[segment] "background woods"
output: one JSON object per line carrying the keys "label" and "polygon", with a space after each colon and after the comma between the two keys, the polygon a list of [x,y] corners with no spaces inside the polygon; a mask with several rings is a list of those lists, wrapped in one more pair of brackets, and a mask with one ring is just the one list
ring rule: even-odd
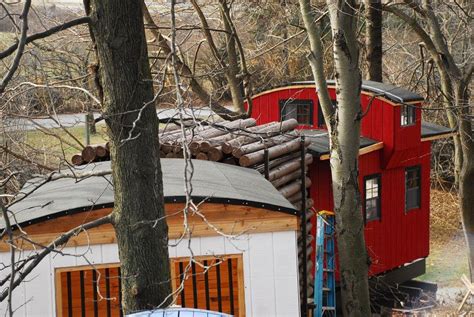
{"label": "background woods", "polygon": [[[15,237],[10,224],[2,231],[2,238],[10,243],[11,259],[0,268],[2,274],[0,299],[8,302],[8,313],[13,314],[28,298],[16,302],[14,290],[50,252],[61,254],[61,246],[81,232],[103,225],[112,225],[117,235],[122,273],[122,309],[126,312],[167,305],[181,289],[174,284],[172,274],[181,267],[169,262],[168,238],[160,158],[179,158],[185,162],[182,172],[185,201],[181,211],[184,218],[181,240],[191,252],[189,263],[181,269],[186,273],[213,268],[192,255],[191,230],[186,218],[199,210],[200,204],[193,201],[194,158],[250,167],[265,175],[265,157],[270,154],[270,182],[299,209],[308,201],[296,192],[311,182],[298,182],[303,173],[295,168],[301,159],[294,153],[302,148],[295,120],[257,125],[261,118],[251,119],[253,107],[252,95],[297,81],[314,81],[329,137],[334,204],[336,213],[344,313],[369,315],[370,301],[367,273],[370,267],[364,242],[364,220],[359,212],[363,206],[357,181],[360,125],[366,116],[359,102],[362,79],[390,83],[418,93],[426,99],[421,112],[423,119],[450,127],[454,137],[433,143],[431,181],[433,189],[431,263],[443,266],[435,255],[441,253],[441,244],[455,245],[470,264],[469,274],[466,265],[458,264],[459,271],[474,277],[474,139],[472,100],[472,27],[473,5],[470,1],[301,1],[279,0],[249,2],[221,0],[187,1],[124,1],[120,4],[108,4],[101,1],[27,1],[0,3],[0,205],[4,222],[9,220],[10,206],[29,178],[47,174],[40,187],[56,179],[69,178],[80,181],[89,177],[103,177],[102,172],[86,170],[90,161],[112,160],[112,174],[115,205],[111,215],[83,223],[54,239],[22,261],[25,251],[15,247]],[[336,105],[327,91],[326,79],[334,78]],[[442,286],[450,296],[457,276]],[[229,275],[240,265],[225,258],[230,262]],[[440,216],[441,210],[450,212],[449,221]],[[447,239],[447,226],[453,230],[454,239]],[[313,160],[303,158],[303,168]],[[233,242],[236,236],[222,234]],[[209,231],[218,230],[210,222]],[[86,112],[89,128],[84,124]]]}

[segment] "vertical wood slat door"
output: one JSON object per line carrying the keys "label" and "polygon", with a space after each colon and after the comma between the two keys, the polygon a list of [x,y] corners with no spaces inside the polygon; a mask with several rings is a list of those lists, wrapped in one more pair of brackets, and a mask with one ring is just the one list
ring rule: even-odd
{"label": "vertical wood slat door", "polygon": [[[219,258],[213,257],[195,257],[199,264],[193,263],[189,264],[189,258],[171,259],[171,270],[173,290],[177,289],[182,282],[184,287],[182,291],[177,293],[176,304],[183,307],[204,309],[226,313],[239,317],[245,316],[242,255],[233,255]],[[122,317],[121,300],[120,268],[118,264],[105,264],[94,267],[75,267],[56,269],[56,295],[57,315],[64,317],[88,316],[101,317]],[[209,267],[206,271],[203,266]]]}
{"label": "vertical wood slat door", "polygon": [[[242,255],[233,255],[218,259],[211,257],[206,258],[200,257],[196,258],[199,264],[193,263],[189,263],[189,258],[173,259],[171,267],[173,279],[172,283],[173,289],[176,293],[175,301],[177,305],[189,308],[197,308],[226,313],[238,317],[245,316],[243,273]],[[179,291],[180,285],[184,287]]]}
{"label": "vertical wood slat door", "polygon": [[75,268],[61,269],[56,272],[56,289],[57,311],[58,315],[64,317],[88,316],[101,317],[119,317],[123,316],[121,309],[120,268],[117,266],[106,266],[93,269],[81,267]]}

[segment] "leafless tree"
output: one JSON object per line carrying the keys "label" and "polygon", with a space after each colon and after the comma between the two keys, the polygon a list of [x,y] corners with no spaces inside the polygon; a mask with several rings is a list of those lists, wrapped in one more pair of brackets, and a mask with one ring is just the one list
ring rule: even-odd
{"label": "leafless tree", "polygon": [[364,238],[364,225],[361,211],[360,195],[358,183],[358,156],[360,129],[360,123],[362,116],[360,101],[361,83],[361,73],[359,67],[359,49],[355,33],[356,25],[356,3],[352,1],[327,1],[332,31],[336,86],[337,104],[334,108],[328,92],[323,65],[323,49],[319,27],[310,5],[310,1],[300,0],[301,11],[311,46],[310,52],[308,56],[313,72],[319,98],[330,137],[330,159],[336,220],[337,241],[339,253],[339,262],[341,275],[342,309],[345,316],[370,316],[368,280],[368,260]]}
{"label": "leafless tree", "polygon": [[[470,34],[463,31],[465,28],[469,29],[472,22],[472,4],[468,2],[462,3],[435,2],[424,0],[420,3],[407,0],[399,2],[389,3],[384,6],[384,10],[390,12],[409,25],[413,31],[423,43],[424,47],[431,57],[432,62],[439,74],[440,90],[442,94],[443,104],[450,127],[458,133],[454,137],[455,153],[454,157],[455,171],[458,186],[460,201],[460,206],[466,240],[469,250],[469,257],[471,277],[474,281],[474,185],[474,131],[472,125],[473,120],[470,92],[472,76],[474,69],[472,61],[472,39]],[[441,18],[444,11],[441,7],[446,7],[457,21],[449,20],[450,23],[442,23]],[[449,32],[454,32],[451,38]],[[414,11],[414,15],[409,13]]]}

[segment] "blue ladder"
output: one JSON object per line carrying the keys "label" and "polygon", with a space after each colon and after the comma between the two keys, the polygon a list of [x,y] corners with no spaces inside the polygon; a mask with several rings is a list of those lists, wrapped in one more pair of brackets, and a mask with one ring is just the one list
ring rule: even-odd
{"label": "blue ladder", "polygon": [[329,211],[319,211],[317,218],[316,251],[316,264],[314,290],[314,301],[315,307],[313,317],[336,316],[336,304],[335,281],[335,226],[334,213]]}

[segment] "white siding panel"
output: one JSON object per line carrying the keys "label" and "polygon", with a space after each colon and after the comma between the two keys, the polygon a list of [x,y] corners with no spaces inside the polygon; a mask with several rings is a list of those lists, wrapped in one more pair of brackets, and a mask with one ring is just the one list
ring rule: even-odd
{"label": "white siding panel", "polygon": [[297,237],[296,232],[278,232],[273,234],[273,252],[274,256],[273,261],[275,276],[274,284],[275,286],[276,308],[277,316],[287,317],[299,315],[299,295],[298,281],[297,244]]}
{"label": "white siding panel", "polygon": [[219,237],[204,237],[200,238],[201,248],[201,255],[220,255],[225,254],[225,238],[221,236],[217,236]]}
{"label": "white siding panel", "polygon": [[[209,255],[242,254],[243,260],[245,304],[247,317],[280,316],[299,316],[296,232],[287,232],[247,234],[235,239],[229,240],[223,237],[205,237],[192,239],[191,247],[195,255]],[[34,270],[27,283],[16,290],[15,303],[17,307],[25,304],[27,299],[33,300],[18,311],[18,316],[55,316],[55,268],[70,267],[77,265],[87,265],[87,261],[83,258],[74,256],[84,254],[91,263],[119,263],[117,244],[106,244],[101,245],[63,248],[62,252],[69,255],[52,254]],[[175,247],[169,247],[170,257],[185,257],[190,255],[188,248],[188,242],[185,238]],[[0,253],[0,263],[8,263],[8,253]],[[4,303],[0,303],[0,314],[4,314],[6,307]],[[170,245],[175,244],[175,240],[170,240]]]}
{"label": "white siding panel", "polygon": [[274,277],[270,275],[263,275],[261,276],[252,276],[252,286],[251,290],[252,302],[252,316],[256,317],[265,316],[276,316],[276,310],[274,282]]}
{"label": "white siding panel", "polygon": [[177,257],[176,246],[177,240],[173,239],[169,239],[168,244],[169,257],[174,258],[172,257]]}
{"label": "white siding panel", "polygon": [[250,269],[250,276],[272,276],[274,275],[272,262],[273,258],[273,248],[272,233],[262,233],[251,235],[249,241]]}
{"label": "white siding panel", "polygon": [[276,311],[274,280],[273,263],[273,248],[272,233],[251,234],[249,241],[249,271],[251,282],[252,310],[252,316],[275,316]]}
{"label": "white siding panel", "polygon": [[54,284],[53,274],[51,273],[50,262],[50,258],[48,255],[32,272],[28,277],[28,281],[23,284],[25,284],[26,296],[27,300],[33,303],[44,303],[41,305],[37,305],[27,304],[26,308],[28,317],[37,316],[37,317],[46,316],[54,316],[54,308],[52,304],[52,300],[53,292],[50,291]]}
{"label": "white siding panel", "polygon": [[176,256],[179,257],[187,257],[191,256],[191,252],[188,247],[190,247],[194,255],[201,255],[200,239],[198,236],[197,238],[192,238],[189,246],[189,241],[186,237],[180,241],[176,247]]}
{"label": "white siding panel", "polygon": [[118,248],[117,244],[103,244],[102,246],[101,244],[102,250],[102,263],[116,263],[120,262],[119,259]]}
{"label": "white siding panel", "polygon": [[273,233],[273,245],[274,261],[273,263],[275,276],[296,276],[298,266],[296,257],[295,253],[297,249],[296,232],[279,232],[277,233]]}
{"label": "white siding panel", "polygon": [[300,311],[299,302],[298,279],[291,277],[276,277],[274,281],[275,285],[276,309],[276,316],[281,317],[288,317],[299,316],[299,309]]}
{"label": "white siding panel", "polygon": [[74,253],[76,256],[76,265],[79,266],[94,264],[102,263],[102,253],[101,246],[99,245],[91,245],[89,246],[81,246],[75,247],[75,249]]}

